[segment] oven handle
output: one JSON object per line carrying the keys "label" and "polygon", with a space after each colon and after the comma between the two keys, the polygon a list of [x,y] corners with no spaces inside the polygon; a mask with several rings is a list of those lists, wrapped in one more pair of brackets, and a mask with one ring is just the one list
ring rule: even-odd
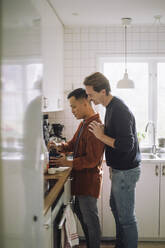
{"label": "oven handle", "polygon": [[65,208],[62,219],[61,220],[58,227],[60,229],[62,229],[62,227],[66,218],[66,211],[67,209],[70,205],[70,203],[68,203]]}

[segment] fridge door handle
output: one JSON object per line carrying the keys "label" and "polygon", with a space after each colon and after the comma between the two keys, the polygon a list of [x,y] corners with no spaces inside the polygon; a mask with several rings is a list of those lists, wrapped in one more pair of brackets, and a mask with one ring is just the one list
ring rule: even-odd
{"label": "fridge door handle", "polygon": [[159,174],[159,166],[157,164],[155,167],[155,175],[158,176]]}

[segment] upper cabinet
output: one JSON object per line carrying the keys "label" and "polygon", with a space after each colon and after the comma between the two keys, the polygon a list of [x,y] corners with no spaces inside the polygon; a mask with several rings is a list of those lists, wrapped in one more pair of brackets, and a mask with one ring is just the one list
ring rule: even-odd
{"label": "upper cabinet", "polygon": [[58,111],[63,109],[63,94],[64,90],[63,75],[63,44],[64,40],[63,35],[63,26],[56,15],[55,9],[50,5],[48,1],[43,1],[44,6],[43,10],[42,27],[42,44],[43,62],[44,66],[43,81],[43,111],[46,112],[54,111]]}

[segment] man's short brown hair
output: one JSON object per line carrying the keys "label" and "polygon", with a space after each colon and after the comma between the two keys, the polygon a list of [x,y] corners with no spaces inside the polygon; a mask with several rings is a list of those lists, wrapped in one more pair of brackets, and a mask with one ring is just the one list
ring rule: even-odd
{"label": "man's short brown hair", "polygon": [[93,88],[93,90],[97,91],[95,92],[99,92],[103,89],[107,90],[106,91],[106,95],[108,95],[111,90],[109,81],[103,74],[99,72],[96,72],[92,74],[85,78],[85,79],[83,83],[86,86],[92,86]]}

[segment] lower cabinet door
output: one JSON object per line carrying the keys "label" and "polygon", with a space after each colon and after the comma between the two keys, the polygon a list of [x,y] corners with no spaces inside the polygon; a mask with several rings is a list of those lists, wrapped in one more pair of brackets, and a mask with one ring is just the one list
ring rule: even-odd
{"label": "lower cabinet door", "polygon": [[52,248],[52,235],[51,220],[51,208],[44,217],[44,248]]}
{"label": "lower cabinet door", "polygon": [[72,178],[68,178],[64,185],[64,197],[63,202],[64,200],[64,205],[66,205],[70,203],[71,201],[71,182]]}
{"label": "lower cabinet door", "polygon": [[103,181],[102,198],[102,237],[105,238],[114,239],[115,237],[115,225],[114,218],[111,211],[109,203],[110,197],[111,186],[111,182],[109,174],[109,167],[108,167],[105,162],[103,165]]}
{"label": "lower cabinet door", "polygon": [[155,163],[156,162],[142,162],[141,169],[141,176],[136,188],[136,214],[138,225],[139,234],[139,238],[158,238],[159,236],[159,193],[160,171],[160,165]]}
{"label": "lower cabinet door", "polygon": [[165,239],[165,161],[163,164],[162,162],[161,169],[161,181],[160,188],[161,186],[160,191],[160,238]]}

